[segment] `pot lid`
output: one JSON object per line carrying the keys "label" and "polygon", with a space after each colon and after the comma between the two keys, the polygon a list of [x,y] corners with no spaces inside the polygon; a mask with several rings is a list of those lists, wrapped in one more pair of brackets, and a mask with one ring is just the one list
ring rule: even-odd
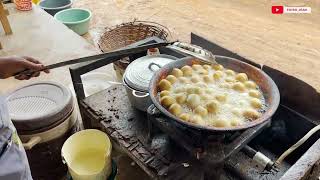
{"label": "pot lid", "polygon": [[18,131],[31,131],[35,130],[42,129],[49,126],[62,119],[67,117],[73,109],[73,99],[70,90],[59,84],[51,82],[42,82],[38,83],[30,84],[29,85],[22,87],[10,93],[7,97],[9,111],[11,119]]}
{"label": "pot lid", "polygon": [[131,63],[129,65],[126,69],[124,76],[124,80],[126,84],[135,89],[141,91],[148,91],[149,83],[152,78],[153,74],[159,69],[165,65],[177,59],[176,57],[168,55],[161,54],[159,55],[145,56],[137,59]]}

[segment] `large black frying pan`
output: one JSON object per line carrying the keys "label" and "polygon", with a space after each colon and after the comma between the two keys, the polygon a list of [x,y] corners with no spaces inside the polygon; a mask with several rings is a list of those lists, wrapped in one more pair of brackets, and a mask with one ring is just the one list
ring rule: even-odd
{"label": "large black frying pan", "polygon": [[216,56],[216,61],[220,64],[229,69],[231,69],[237,72],[243,72],[247,74],[249,78],[255,82],[261,89],[265,98],[267,107],[265,111],[260,118],[240,126],[232,127],[225,127],[225,128],[206,126],[206,127],[184,121],[170,113],[168,110],[161,105],[158,95],[159,90],[157,84],[171,72],[173,68],[180,68],[186,65],[201,64],[210,64],[209,62],[189,57],[174,61],[164,66],[155,73],[150,83],[149,89],[149,93],[152,101],[156,107],[161,112],[172,120],[186,126],[200,130],[210,131],[215,132],[230,131],[234,131],[243,130],[260,124],[266,121],[270,120],[271,116],[275,113],[279,105],[280,97],[279,91],[276,85],[272,79],[265,73],[261,70],[253,66],[233,58],[226,57],[222,56]]}

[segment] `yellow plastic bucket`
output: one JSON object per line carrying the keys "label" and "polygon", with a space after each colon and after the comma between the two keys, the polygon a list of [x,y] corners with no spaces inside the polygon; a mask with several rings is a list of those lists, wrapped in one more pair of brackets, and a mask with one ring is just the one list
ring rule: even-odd
{"label": "yellow plastic bucket", "polygon": [[88,130],[83,130],[74,134],[67,139],[63,145],[61,152],[63,161],[67,164],[69,172],[73,180],[104,180],[108,178],[110,174],[112,169],[111,164],[111,154],[112,146],[109,137],[103,132],[98,130],[92,129],[86,129]]}

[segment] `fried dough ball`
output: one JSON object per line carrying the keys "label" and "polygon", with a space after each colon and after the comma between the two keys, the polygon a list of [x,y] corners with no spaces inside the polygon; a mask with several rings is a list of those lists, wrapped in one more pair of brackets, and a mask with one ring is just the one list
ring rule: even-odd
{"label": "fried dough ball", "polygon": [[248,80],[248,76],[244,73],[240,73],[236,75],[235,79],[241,82],[244,82]]}
{"label": "fried dough ball", "polygon": [[177,78],[176,77],[172,75],[169,75],[165,78],[172,84],[174,84],[177,80]]}
{"label": "fried dough ball", "polygon": [[227,77],[225,80],[225,81],[230,83],[231,82],[235,82],[235,79],[231,77]]}
{"label": "fried dough ball", "polygon": [[227,95],[225,94],[221,95],[216,95],[215,98],[216,99],[220,102],[226,102],[227,98]]}
{"label": "fried dough ball", "polygon": [[209,94],[213,94],[214,92],[214,90],[210,88],[206,88],[208,89],[205,89],[205,93]]}
{"label": "fried dough ball", "polygon": [[201,69],[197,71],[200,75],[208,75],[210,73],[208,71],[204,69]]}
{"label": "fried dough ball", "polygon": [[190,118],[190,122],[200,125],[204,126],[205,124],[206,126],[206,123],[202,118],[201,116],[197,115],[192,115]]}
{"label": "fried dough ball", "polygon": [[241,99],[243,100],[239,100],[239,102],[238,102],[240,106],[245,106],[250,105],[250,102],[247,100]]}
{"label": "fried dough ball", "polygon": [[204,91],[201,87],[193,85],[188,85],[186,89],[187,89],[187,93],[190,94],[203,94],[204,92]]}
{"label": "fried dough ball", "polygon": [[203,68],[207,70],[210,70],[211,68],[211,66],[206,64],[207,65],[203,65]]}
{"label": "fried dough ball", "polygon": [[260,113],[257,111],[253,109],[248,109],[243,111],[243,116],[248,119],[250,120],[254,120],[260,117]]}
{"label": "fried dough ball", "polygon": [[187,85],[186,88],[186,92],[189,94],[194,94],[195,92],[195,86],[193,85]]}
{"label": "fried dough ball", "polygon": [[179,118],[185,121],[189,121],[190,119],[190,114],[184,113],[183,113],[179,115]]}
{"label": "fried dough ball", "polygon": [[173,104],[169,107],[169,113],[170,111],[173,115],[178,116],[180,113],[181,115],[182,109],[182,108],[179,104],[175,103]]}
{"label": "fried dough ball", "polygon": [[252,89],[258,88],[257,87],[257,86],[255,82],[251,81],[245,81],[244,84],[247,88]]}
{"label": "fried dough ball", "polygon": [[195,84],[195,86],[203,88],[207,88],[209,86],[205,83],[203,82],[199,82]]}
{"label": "fried dough ball", "polygon": [[240,114],[242,114],[240,109],[238,108],[233,108],[231,112],[235,115],[239,117],[242,115]]}
{"label": "fried dough ball", "polygon": [[235,82],[237,83],[233,84],[232,88],[237,91],[242,92],[243,92],[247,89],[246,88],[243,83],[239,82]]}
{"label": "fried dough ball", "polygon": [[204,90],[201,88],[197,86],[195,87],[194,88],[194,93],[199,95],[204,94]]}
{"label": "fried dough ball", "polygon": [[170,94],[170,92],[166,90],[160,92],[160,97],[166,96]]}
{"label": "fried dough ball", "polygon": [[203,69],[203,67],[202,66],[198,64],[194,64],[193,66],[192,64],[192,69],[197,71]]}
{"label": "fried dough ball", "polygon": [[215,64],[211,67],[215,70],[223,70],[225,68],[221,65],[219,64]]}
{"label": "fried dough ball", "polygon": [[219,106],[219,102],[215,100],[211,100],[206,106],[206,107],[208,111],[208,112],[212,113],[216,113],[218,110]]}
{"label": "fried dough ball", "polygon": [[233,86],[229,83],[224,82],[226,83],[222,83],[218,86],[222,88],[224,88],[229,89]]}
{"label": "fried dough ball", "polygon": [[164,79],[162,79],[159,83],[158,87],[159,87],[161,91],[166,90],[170,90],[172,86],[170,82],[168,80]]}
{"label": "fried dough ball", "polygon": [[204,82],[209,83],[210,83],[214,80],[213,79],[211,76],[207,75],[203,76],[203,78]]}
{"label": "fried dough ball", "polygon": [[223,76],[223,72],[218,70],[219,71],[217,71],[213,74],[213,78],[217,80],[221,78]]}
{"label": "fried dough ball", "polygon": [[185,102],[187,98],[187,96],[185,94],[181,93],[182,94],[178,94],[175,98],[177,103],[181,104],[185,103]]}
{"label": "fried dough ball", "polygon": [[191,80],[193,83],[196,83],[201,81],[201,78],[197,75],[192,75]]}
{"label": "fried dough ball", "polygon": [[251,90],[250,89],[249,94],[251,97],[260,98],[261,97],[261,93],[257,90]]}
{"label": "fried dough ball", "polygon": [[184,77],[180,77],[178,78],[179,82],[187,84],[188,83],[190,83],[190,80],[188,78]]}
{"label": "fried dough ball", "polygon": [[188,106],[192,107],[190,108],[195,108],[201,103],[201,99],[199,95],[195,94],[190,94],[187,98],[187,102]]}
{"label": "fried dough ball", "polygon": [[174,102],[175,104],[175,99],[173,97],[169,96],[165,96],[160,99],[160,103],[165,107],[171,107],[169,106],[173,104]]}
{"label": "fried dough ball", "polygon": [[191,76],[193,72],[192,68],[190,66],[186,65],[187,66],[183,66],[181,69],[181,71],[182,71],[184,76]]}
{"label": "fried dough ball", "polygon": [[230,110],[232,107],[232,105],[228,104],[224,104],[222,108],[224,108]]}
{"label": "fried dough ball", "polygon": [[202,106],[199,106],[195,108],[195,113],[203,117],[204,115],[205,117],[208,113],[207,109]]}
{"label": "fried dough ball", "polygon": [[205,101],[213,99],[214,97],[210,95],[204,94],[205,95],[201,95],[201,100],[204,100]]}
{"label": "fried dough ball", "polygon": [[254,98],[253,97],[250,101],[251,106],[255,108],[260,109],[262,107],[262,103],[260,99]]}
{"label": "fried dough ball", "polygon": [[174,68],[170,74],[178,78],[183,76],[183,72],[179,69],[178,68]]}
{"label": "fried dough ball", "polygon": [[229,69],[224,72],[229,76],[234,76],[235,74],[236,73],[232,70]]}
{"label": "fried dough ball", "polygon": [[229,127],[230,126],[230,122],[226,120],[222,119],[219,119],[214,121],[214,126],[219,127]]}
{"label": "fried dough ball", "polygon": [[174,88],[174,93],[181,93],[186,92],[186,88],[182,86],[183,87],[177,87],[175,90]]}
{"label": "fried dough ball", "polygon": [[233,126],[238,126],[242,124],[242,122],[238,119],[231,119],[230,123],[232,127]]}

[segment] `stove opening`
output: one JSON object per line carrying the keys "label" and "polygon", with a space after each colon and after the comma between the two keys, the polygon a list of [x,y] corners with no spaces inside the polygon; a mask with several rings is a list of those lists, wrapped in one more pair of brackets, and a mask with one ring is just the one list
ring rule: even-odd
{"label": "stove opening", "polygon": [[[265,130],[252,141],[249,144],[250,146],[263,152],[268,151],[272,153],[277,158],[294,144],[298,141],[316,125],[309,120],[305,117],[294,111],[286,107],[281,105],[274,116],[273,115],[271,126]],[[320,136],[319,131],[313,135],[302,145],[288,156],[285,160],[288,163],[292,165],[313,145]]]}

